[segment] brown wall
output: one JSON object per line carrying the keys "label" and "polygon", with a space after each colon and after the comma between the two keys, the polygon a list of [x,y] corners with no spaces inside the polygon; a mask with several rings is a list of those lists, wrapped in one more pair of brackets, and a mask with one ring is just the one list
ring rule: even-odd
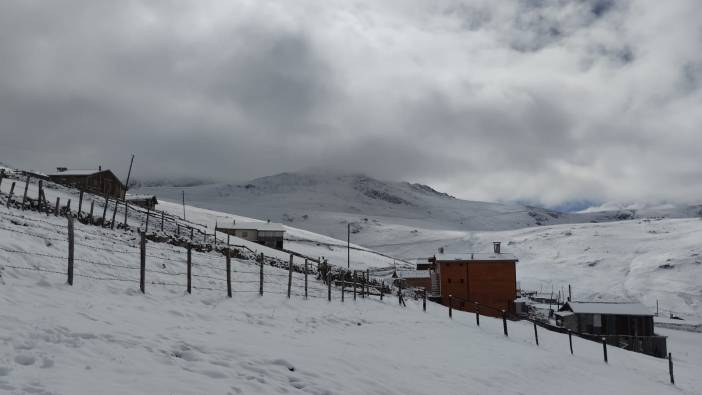
{"label": "brown wall", "polygon": [[[473,303],[464,303],[463,300],[476,301],[483,305],[490,306],[509,311],[516,296],[516,268],[515,262],[507,261],[468,261],[459,262],[440,262],[440,274],[442,303],[448,306],[448,295],[453,295],[455,308],[474,312]],[[484,315],[499,315],[498,311],[486,307],[480,310]]]}

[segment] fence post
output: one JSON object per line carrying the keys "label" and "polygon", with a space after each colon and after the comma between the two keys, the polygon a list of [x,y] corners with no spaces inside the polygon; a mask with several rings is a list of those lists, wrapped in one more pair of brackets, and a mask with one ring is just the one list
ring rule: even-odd
{"label": "fence post", "polygon": [[78,213],[79,217],[81,215],[82,211],[82,204],[84,192],[83,189],[81,189],[79,195]]}
{"label": "fence post", "polygon": [[448,296],[449,312],[449,318],[452,319],[452,304],[453,306],[452,299],[452,295],[450,295]]}
{"label": "fence post", "polygon": [[365,279],[365,275],[362,271],[361,274],[361,288],[360,292],[361,294],[361,298],[365,298],[365,289],[367,280]]}
{"label": "fence post", "polygon": [[43,211],[42,210],[42,206],[43,186],[43,180],[39,180],[38,183],[38,207],[37,207],[39,212]]}
{"label": "fence post", "polygon": [[180,225],[177,221],[176,223],[177,227],[177,235],[180,236]]}
{"label": "fence post", "polygon": [[140,245],[140,289],[142,293],[145,293],[145,272],[146,250],[146,238],[144,232],[140,232],[140,238],[141,236]]}
{"label": "fence post", "polygon": [[423,311],[426,312],[426,289],[425,287],[423,294]]}
{"label": "fence post", "polygon": [[58,217],[59,213],[60,197],[58,197],[57,196],[55,205],[55,209],[54,213],[56,217],[57,215]]}
{"label": "fence post", "polygon": [[261,253],[260,256],[260,276],[259,293],[261,297],[263,294],[264,270],[263,272],[264,258],[264,253]]}
{"label": "fence post", "polygon": [[231,273],[231,252],[230,248],[227,248],[226,260],[227,280],[227,294],[230,299],[232,296]]}
{"label": "fence post", "polygon": [[370,269],[366,269],[366,293],[370,299]]}
{"label": "fence post", "polygon": [[187,290],[188,294],[191,294],[191,289],[192,267],[192,247],[190,243],[188,243],[187,250]]}
{"label": "fence post", "polygon": [[345,276],[346,274],[342,269],[341,274],[341,302],[343,303],[345,299]]}
{"label": "fence post", "polygon": [[505,337],[506,336],[508,336],[507,322],[506,317],[506,311],[504,310],[502,310],[503,329]]}
{"label": "fence post", "polygon": [[357,295],[356,289],[357,285],[357,274],[356,270],[354,270],[353,275],[353,300],[356,301]]}
{"label": "fence post", "polygon": [[536,322],[533,322],[534,329],[535,341],[537,346],[539,346],[538,334],[537,330],[537,326]]}
{"label": "fence post", "polygon": [[287,294],[288,300],[291,296],[292,274],[293,262],[293,256],[294,255],[290,254],[289,259],[289,268],[288,279]]}
{"label": "fence post", "polygon": [[608,363],[607,348],[606,338],[604,337],[602,337],[603,352],[604,360],[605,363]]}
{"label": "fence post", "polygon": [[165,212],[163,211],[161,211],[161,224],[160,228],[163,233],[164,228],[165,216]]}
{"label": "fence post", "polygon": [[68,274],[67,272],[68,278],[68,284],[72,286],[73,284],[74,260],[74,227],[73,218],[70,214],[68,217]]}
{"label": "fence post", "polygon": [[570,329],[568,329],[568,333],[569,343],[571,355],[573,355],[573,350],[572,337],[572,333]]}
{"label": "fence post", "polygon": [[480,324],[480,311],[479,304],[478,302],[474,302],[475,308],[476,320],[476,324],[479,328]]}
{"label": "fence post", "polygon": [[90,225],[93,225],[94,223],[93,215],[94,207],[94,200],[91,200],[90,212],[89,215],[90,219],[89,221]]}
{"label": "fence post", "polygon": [[105,195],[105,203],[103,212],[102,219],[101,227],[105,227],[105,223],[106,213],[108,209],[109,199],[107,192]]}
{"label": "fence post", "polygon": [[68,199],[66,207],[66,211],[67,215],[69,215],[71,210],[70,208],[71,204],[71,199]]}
{"label": "fence post", "polygon": [[0,169],[0,187],[1,189],[2,182],[4,178],[5,174],[5,169]]}
{"label": "fence post", "polygon": [[331,302],[331,282],[332,276],[330,271],[327,275],[328,293],[328,301]]}
{"label": "fence post", "polygon": [[304,278],[304,283],[305,299],[309,298],[308,297],[308,261],[309,260],[305,259]]}
{"label": "fence post", "polygon": [[124,221],[124,225],[126,229],[128,222],[128,203],[125,196],[124,204],[125,208]]}
{"label": "fence post", "polygon": [[381,282],[380,294],[380,298],[381,302],[383,300],[384,292],[384,281]]}
{"label": "fence post", "polygon": [[30,176],[27,176],[26,180],[25,185],[22,203],[22,210],[25,210],[25,204],[27,196],[28,186],[30,182]]}
{"label": "fence post", "polygon": [[115,200],[115,204],[113,212],[112,219],[110,226],[111,229],[114,229],[115,224],[116,220],[116,216],[118,207],[118,202],[119,201]]}
{"label": "fence post", "polygon": [[673,369],[672,353],[668,353],[669,371],[670,376],[670,380],[671,384],[675,384]]}
{"label": "fence post", "polygon": [[150,216],[150,208],[147,208],[147,214],[146,219],[145,232],[148,233],[149,222]]}
{"label": "fence post", "polygon": [[11,186],[10,192],[7,199],[6,206],[8,209],[11,202],[15,187],[15,182],[13,182]]}

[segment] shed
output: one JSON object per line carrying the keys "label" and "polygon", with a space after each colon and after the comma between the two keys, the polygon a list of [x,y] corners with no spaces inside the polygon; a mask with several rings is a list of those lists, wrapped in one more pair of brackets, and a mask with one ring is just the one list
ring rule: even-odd
{"label": "shed", "polygon": [[93,169],[68,169],[64,167],[58,167],[56,173],[48,175],[49,180],[56,183],[75,188],[81,189],[88,192],[101,195],[107,195],[115,199],[122,199],[125,195],[127,188],[111,170]]}
{"label": "shed", "polygon": [[236,223],[230,226],[218,226],[216,230],[237,237],[264,245],[273,248],[283,250],[283,242],[285,230],[284,226],[278,223],[262,222],[243,222],[241,223]]}
{"label": "shed", "polygon": [[151,210],[154,210],[158,203],[157,198],[153,195],[126,195],[126,201],[131,204]]}
{"label": "shed", "polygon": [[555,315],[562,326],[576,332],[600,335],[620,335],[643,336],[652,336],[654,332],[653,314],[650,310],[640,303],[594,302],[575,302],[571,301],[564,304]]}
{"label": "shed", "polygon": [[427,270],[398,270],[395,272],[396,276],[394,282],[402,281],[403,288],[423,288],[428,291],[431,287],[431,273]]}

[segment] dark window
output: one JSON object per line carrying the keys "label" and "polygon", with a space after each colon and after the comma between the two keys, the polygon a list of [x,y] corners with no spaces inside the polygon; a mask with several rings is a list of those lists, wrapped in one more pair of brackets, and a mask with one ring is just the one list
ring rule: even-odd
{"label": "dark window", "polygon": [[462,277],[460,280],[461,285],[462,284],[464,283],[464,279]]}
{"label": "dark window", "polygon": [[450,285],[451,281],[451,278],[448,278],[448,282]]}

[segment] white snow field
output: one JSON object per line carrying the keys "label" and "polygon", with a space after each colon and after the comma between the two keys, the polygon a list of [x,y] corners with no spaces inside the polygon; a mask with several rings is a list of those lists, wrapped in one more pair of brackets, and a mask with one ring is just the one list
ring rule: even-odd
{"label": "white snow field", "polygon": [[[323,285],[310,278],[310,299],[302,298],[302,274],[294,274],[293,298],[286,298],[287,271],[265,265],[264,296],[258,296],[258,266],[252,261],[233,259],[233,298],[225,296],[223,255],[214,253],[193,253],[193,294],[185,293],[185,249],[151,241],[147,245],[146,294],[139,293],[137,235],[76,223],[75,285],[66,285],[66,218],[0,207],[0,391],[11,394],[114,394],[137,393],[162,394],[245,394],[290,393],[331,394],[562,394],[625,393],[646,394],[702,394],[702,349],[699,334],[665,330],[675,362],[676,385],[670,385],[666,360],[608,347],[609,363],[602,362],[602,345],[574,337],[574,355],[570,355],[567,336],[539,330],[540,346],[534,344],[532,325],[526,322],[509,322],[509,338],[502,334],[502,321],[483,317],[478,328],[473,315],[455,311],[451,321],[445,308],[430,302],[427,313],[421,311],[421,303],[411,300],[402,308],[394,297],[341,300],[337,289],[328,303]],[[64,192],[51,189],[49,199]]]}

